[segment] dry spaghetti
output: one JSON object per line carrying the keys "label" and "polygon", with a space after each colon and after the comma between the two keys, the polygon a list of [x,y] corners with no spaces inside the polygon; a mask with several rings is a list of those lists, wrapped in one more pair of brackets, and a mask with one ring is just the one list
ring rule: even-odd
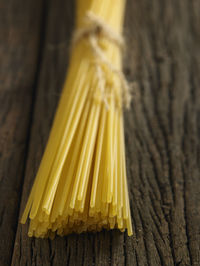
{"label": "dry spaghetti", "polygon": [[67,77],[46,148],[21,221],[25,223],[29,214],[30,222],[28,235],[38,237],[52,237],[56,234],[65,235],[73,232],[80,233],[84,231],[99,231],[104,228],[109,229],[117,228],[123,231],[127,229],[128,235],[132,235],[132,230],[126,173],[123,119],[123,105],[129,106],[130,96],[129,88],[122,72],[121,49],[123,42],[121,35],[123,19],[125,0],[116,0],[114,6],[112,0],[77,0],[76,29],[73,40],[71,59]]}

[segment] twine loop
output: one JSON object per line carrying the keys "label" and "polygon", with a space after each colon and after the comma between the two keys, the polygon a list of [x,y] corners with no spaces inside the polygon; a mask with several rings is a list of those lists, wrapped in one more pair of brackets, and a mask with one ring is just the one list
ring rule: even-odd
{"label": "twine loop", "polygon": [[[72,42],[72,48],[84,38],[87,38],[88,40],[94,55],[97,60],[96,61],[97,74],[101,82],[103,77],[102,70],[100,64],[104,64],[114,73],[118,76],[121,82],[122,90],[122,96],[123,104],[126,108],[130,108],[131,96],[131,89],[122,71],[116,68],[107,58],[103,50],[98,42],[98,36],[104,37],[116,45],[122,50],[125,46],[124,39],[121,34],[116,32],[103,20],[90,11],[86,13],[85,20],[90,23],[85,26],[76,30],[73,35]],[[106,97],[102,97],[107,107],[108,105]],[[104,94],[104,87],[100,85],[103,96]]]}

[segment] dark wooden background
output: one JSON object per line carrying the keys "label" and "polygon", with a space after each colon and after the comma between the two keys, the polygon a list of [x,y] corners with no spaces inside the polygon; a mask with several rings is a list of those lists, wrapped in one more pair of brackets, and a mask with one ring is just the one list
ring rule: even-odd
{"label": "dark wooden background", "polygon": [[18,221],[24,207],[45,146],[66,72],[69,54],[69,42],[73,26],[74,10],[73,0],[0,0],[0,150],[0,265],[65,265],[153,265],[200,265],[200,29],[200,0],[128,0],[125,23],[125,33],[127,41],[127,51],[124,62],[124,70],[127,77],[134,85],[134,97],[131,111],[125,113],[125,127],[127,166],[133,228],[133,236],[129,237],[117,231],[71,235],[63,238],[58,237],[54,240],[41,240],[27,237],[27,226],[21,226]]}

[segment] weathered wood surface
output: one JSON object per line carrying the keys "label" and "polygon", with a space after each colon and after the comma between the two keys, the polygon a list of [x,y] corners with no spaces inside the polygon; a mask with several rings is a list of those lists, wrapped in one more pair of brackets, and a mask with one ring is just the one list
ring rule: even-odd
{"label": "weathered wood surface", "polygon": [[29,142],[29,136],[32,119],[34,96],[34,90],[36,89],[37,69],[40,47],[42,1],[38,0],[32,1],[33,0],[10,1],[2,0],[0,3],[0,59],[1,63],[0,70],[0,265],[9,265],[11,261],[18,219],[18,215],[24,178],[24,171],[27,158]]}
{"label": "weathered wood surface", "polygon": [[[41,35],[39,75],[33,100],[33,75],[36,69],[39,22],[20,24],[21,30],[25,27],[33,27],[35,36],[29,45],[34,46],[32,53],[28,50],[23,71],[17,74],[17,82],[12,80],[15,67],[11,68],[7,61],[19,56],[19,51],[12,52],[12,57],[7,58],[2,52],[8,71],[6,78],[19,93],[3,95],[7,85],[3,84],[1,107],[6,114],[8,107],[17,105],[19,113],[10,110],[10,120],[3,121],[12,134],[1,140],[4,146],[1,160],[4,179],[1,195],[1,208],[6,210],[6,215],[13,218],[4,221],[2,244],[7,247],[2,265],[9,264],[13,247],[12,265],[153,265],[200,265],[200,119],[200,32],[200,0],[140,0],[128,1],[125,25],[127,40],[127,50],[124,67],[128,79],[134,82],[135,94],[131,111],[125,113],[125,123],[127,166],[134,234],[131,238],[116,231],[93,234],[71,235],[63,238],[57,237],[54,241],[27,238],[27,226],[18,225],[16,230],[16,219],[20,202],[20,213],[22,213],[45,146],[64,79],[69,55],[69,41],[73,23],[74,6],[73,1],[51,0],[43,2],[45,12],[41,13],[39,11],[42,31]],[[25,17],[28,21],[35,16],[33,6],[41,10],[42,1],[30,1],[20,7],[29,10]],[[5,204],[8,197],[12,201],[9,208]],[[6,25],[14,27],[9,21],[5,21]],[[12,241],[16,232],[15,243]],[[0,215],[3,222],[5,216]],[[28,47],[19,46],[24,50]],[[21,104],[17,103],[20,96]],[[11,6],[12,1],[7,1]],[[13,10],[11,18],[15,14]],[[24,181],[22,175],[24,170]],[[1,133],[3,128],[1,123]]]}

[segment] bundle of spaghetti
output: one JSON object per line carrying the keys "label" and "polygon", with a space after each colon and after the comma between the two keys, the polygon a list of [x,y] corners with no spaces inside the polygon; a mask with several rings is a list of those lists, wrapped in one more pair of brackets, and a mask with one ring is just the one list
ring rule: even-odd
{"label": "bundle of spaghetti", "polygon": [[29,215],[30,222],[28,235],[38,237],[54,237],[55,234],[66,235],[73,232],[78,233],[86,231],[99,231],[103,229],[112,229],[117,228],[124,232],[127,228],[128,235],[132,235],[132,229],[126,172],[123,115],[123,108],[130,99],[128,88],[122,72],[122,52],[123,40],[121,36],[125,4],[125,0],[109,0],[77,0],[76,28],[72,42],[71,57],[68,73],[45,151],[25,209],[20,223],[25,223]]}

